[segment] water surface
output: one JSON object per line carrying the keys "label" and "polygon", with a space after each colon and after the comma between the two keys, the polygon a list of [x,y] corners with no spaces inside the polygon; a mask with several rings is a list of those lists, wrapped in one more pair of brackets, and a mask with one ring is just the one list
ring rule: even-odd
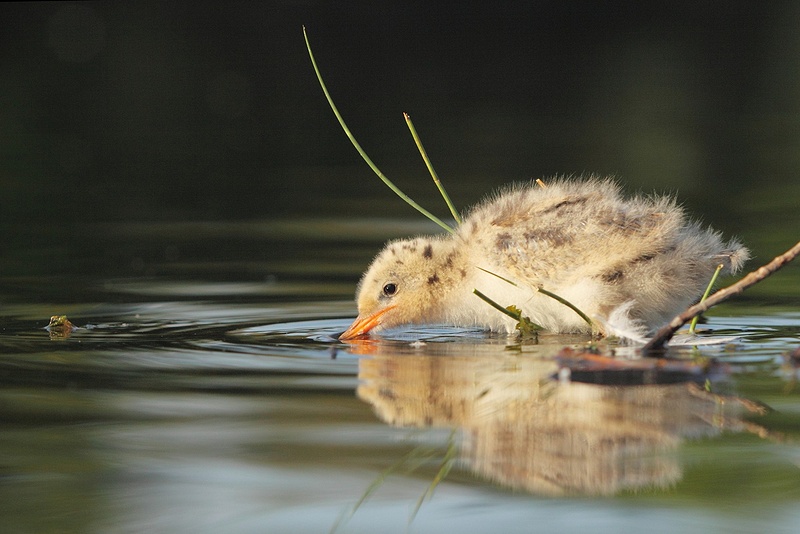
{"label": "water surface", "polygon": [[[582,336],[542,336],[538,343],[466,329],[411,328],[370,341],[342,344],[335,339],[354,316],[352,294],[359,274],[385,238],[435,230],[428,225],[387,220],[312,219],[289,221],[98,224],[67,228],[18,227],[2,261],[0,338],[0,506],[5,532],[376,532],[508,531],[617,532],[644,528],[654,532],[794,532],[800,519],[800,387],[788,354],[799,346],[798,269],[790,269],[709,315],[703,338],[736,337],[723,344],[673,349],[671,356],[682,359],[661,370],[639,361],[627,376],[577,366],[568,381],[558,354],[565,346],[580,351],[592,341]],[[50,315],[66,314],[78,329],[60,333],[46,330]],[[629,348],[603,342],[598,347],[624,358],[636,356]],[[698,358],[716,363],[704,369],[689,364]],[[770,244],[755,243],[756,250],[771,251]]]}

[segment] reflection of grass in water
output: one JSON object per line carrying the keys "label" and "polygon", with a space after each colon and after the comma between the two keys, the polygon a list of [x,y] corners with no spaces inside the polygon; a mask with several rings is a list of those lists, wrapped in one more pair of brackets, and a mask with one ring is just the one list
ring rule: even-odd
{"label": "reflection of grass in water", "polygon": [[[399,472],[406,474],[413,473],[432,460],[441,457],[441,447],[419,446],[409,451],[393,464],[379,474],[367,488],[357,502],[348,510],[342,512],[332,527],[331,532],[335,532],[352,518],[361,506],[382,486],[392,474]],[[449,473],[455,461],[457,450],[455,440],[456,429],[453,429],[448,437],[446,449],[436,474],[430,484],[417,501],[409,519],[409,524],[414,520],[424,502],[432,497],[435,490]]]}
{"label": "reflection of grass in water", "polygon": [[444,479],[449,473],[455,461],[457,451],[454,438],[455,430],[453,430],[448,439],[446,452],[440,464],[440,466],[434,478],[426,491],[420,496],[410,517],[409,522],[413,521],[422,505],[425,500],[431,498],[436,488]]}

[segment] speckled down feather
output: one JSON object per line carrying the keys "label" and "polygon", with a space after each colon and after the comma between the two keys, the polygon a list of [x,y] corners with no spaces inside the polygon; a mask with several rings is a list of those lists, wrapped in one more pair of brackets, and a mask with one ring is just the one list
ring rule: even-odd
{"label": "speckled down feather", "polygon": [[532,183],[505,188],[469,212],[453,236],[421,237],[387,243],[363,276],[357,292],[359,317],[342,337],[346,339],[377,330],[409,324],[445,324],[477,327],[506,332],[514,330],[514,322],[472,294],[476,288],[503,306],[516,305],[535,322],[554,332],[584,332],[590,328],[574,311],[537,291],[540,286],[565,298],[602,324],[617,309],[624,305],[631,323],[653,331],[699,297],[719,263],[724,265],[726,272],[736,272],[749,257],[747,249],[734,240],[724,242],[720,234],[689,219],[671,196],[640,196],[624,199],[616,182],[591,178],[586,180],[556,180],[543,189]]}

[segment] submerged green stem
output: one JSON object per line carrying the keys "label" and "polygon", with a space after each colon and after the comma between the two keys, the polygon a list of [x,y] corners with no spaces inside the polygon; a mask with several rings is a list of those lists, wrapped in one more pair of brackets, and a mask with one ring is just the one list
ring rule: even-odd
{"label": "submerged green stem", "polygon": [[432,165],[425,149],[409,115],[404,112],[403,115],[421,156],[426,165],[431,176],[439,191],[446,203],[453,217],[459,226],[462,222],[461,218],[458,213]]}
{"label": "submerged green stem", "polygon": [[324,82],[321,74],[314,57],[305,27],[303,27],[304,38],[310,59],[318,80],[325,96],[333,112],[351,143],[362,158],[379,178],[396,194],[408,204],[444,229],[451,233],[455,233],[454,229],[434,215],[423,208],[404,193],[385,176],[362,148],[349,129],[334,102]]}
{"label": "submerged green stem", "polygon": [[[723,264],[719,264],[716,269],[703,295],[700,300],[700,302],[704,302],[708,297],[714,285],[719,274],[724,266]],[[699,318],[699,316],[695,316],[690,323],[689,334],[694,336]]]}

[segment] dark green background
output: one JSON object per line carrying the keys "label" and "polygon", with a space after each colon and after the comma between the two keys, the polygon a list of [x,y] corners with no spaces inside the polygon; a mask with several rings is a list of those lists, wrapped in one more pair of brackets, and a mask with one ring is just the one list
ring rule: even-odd
{"label": "dark green background", "polygon": [[324,101],[307,56],[300,28],[305,24],[325,79],[349,125],[373,158],[403,189],[438,213],[445,214],[400,115],[409,111],[437,168],[458,206],[468,206],[502,183],[558,174],[616,174],[630,191],[676,191],[695,213],[728,231],[741,231],[736,222],[748,203],[767,203],[773,213],[797,211],[800,135],[800,4],[789,2],[579,2],[545,1],[519,3],[309,2],[184,3],[4,3],[0,9],[2,56],[0,79],[0,220],[7,223],[129,220],[239,219],[284,216],[416,215],[384,188],[353,151]]}

